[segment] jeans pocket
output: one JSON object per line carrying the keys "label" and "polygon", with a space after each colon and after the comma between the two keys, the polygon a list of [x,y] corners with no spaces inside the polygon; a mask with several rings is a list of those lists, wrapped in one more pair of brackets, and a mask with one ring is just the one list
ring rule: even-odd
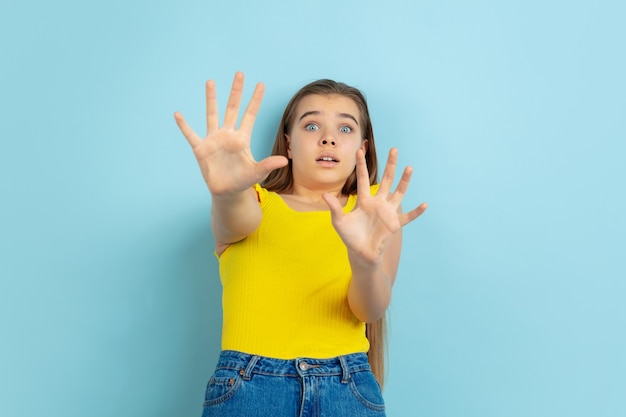
{"label": "jeans pocket", "polygon": [[350,378],[350,388],[354,396],[366,407],[372,410],[377,411],[384,412],[385,408],[383,397],[379,385],[371,371],[360,371],[352,374]]}
{"label": "jeans pocket", "polygon": [[238,371],[225,369],[217,369],[207,384],[204,405],[206,407],[223,403],[233,397],[242,384],[242,380]]}

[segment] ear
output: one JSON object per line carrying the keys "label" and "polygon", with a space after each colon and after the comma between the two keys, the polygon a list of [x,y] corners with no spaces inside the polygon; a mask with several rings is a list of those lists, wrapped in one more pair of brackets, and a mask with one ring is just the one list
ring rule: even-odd
{"label": "ear", "polygon": [[368,150],[369,143],[368,139],[363,139],[360,149],[362,149],[364,153],[364,155],[366,155]]}
{"label": "ear", "polygon": [[288,159],[292,159],[290,145],[291,141],[289,135],[285,134],[285,139],[287,143],[287,153]]}

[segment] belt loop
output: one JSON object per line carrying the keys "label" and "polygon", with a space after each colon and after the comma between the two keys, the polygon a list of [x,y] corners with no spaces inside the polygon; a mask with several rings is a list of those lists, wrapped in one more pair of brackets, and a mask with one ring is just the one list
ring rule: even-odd
{"label": "belt loop", "polygon": [[261,357],[257,355],[254,355],[250,360],[243,374],[243,379],[247,381],[250,380],[252,371],[255,366]]}
{"label": "belt loop", "polygon": [[340,356],[339,359],[342,370],[342,378],[341,382],[344,383],[348,383],[350,379],[350,372],[345,356]]}

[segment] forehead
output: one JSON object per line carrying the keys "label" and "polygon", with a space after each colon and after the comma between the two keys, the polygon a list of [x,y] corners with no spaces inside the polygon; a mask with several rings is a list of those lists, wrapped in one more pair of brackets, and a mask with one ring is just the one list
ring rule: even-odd
{"label": "forehead", "polygon": [[356,103],[351,98],[341,95],[334,94],[324,95],[313,94],[305,96],[301,99],[296,108],[296,119],[306,112],[316,111],[323,114],[334,115],[342,113],[349,114],[358,119],[360,115],[359,109]]}

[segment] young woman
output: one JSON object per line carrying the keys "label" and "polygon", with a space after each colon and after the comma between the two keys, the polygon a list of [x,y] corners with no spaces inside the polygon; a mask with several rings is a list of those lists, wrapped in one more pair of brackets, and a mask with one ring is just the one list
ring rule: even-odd
{"label": "young woman", "polygon": [[365,98],[358,89],[329,80],[320,80],[303,87],[290,101],[281,120],[271,156],[256,162],[249,147],[253,125],[263,96],[263,84],[258,84],[237,128],[237,123],[243,88],[243,73],[235,75],[223,122],[220,128],[214,81],[206,82],[207,135],[201,139],[177,112],[174,119],[192,147],[212,197],[211,221],[223,288],[223,312],[222,353],[207,388],[203,416],[320,416],[345,417],[386,415],[380,388],[383,381],[383,324],[400,258],[402,227],[424,213],[426,204],[404,213],[400,205],[411,178],[411,167],[406,167],[395,190],[391,189],[397,161],[397,150],[391,149],[380,185],[376,185],[377,163],[373,131]]}

